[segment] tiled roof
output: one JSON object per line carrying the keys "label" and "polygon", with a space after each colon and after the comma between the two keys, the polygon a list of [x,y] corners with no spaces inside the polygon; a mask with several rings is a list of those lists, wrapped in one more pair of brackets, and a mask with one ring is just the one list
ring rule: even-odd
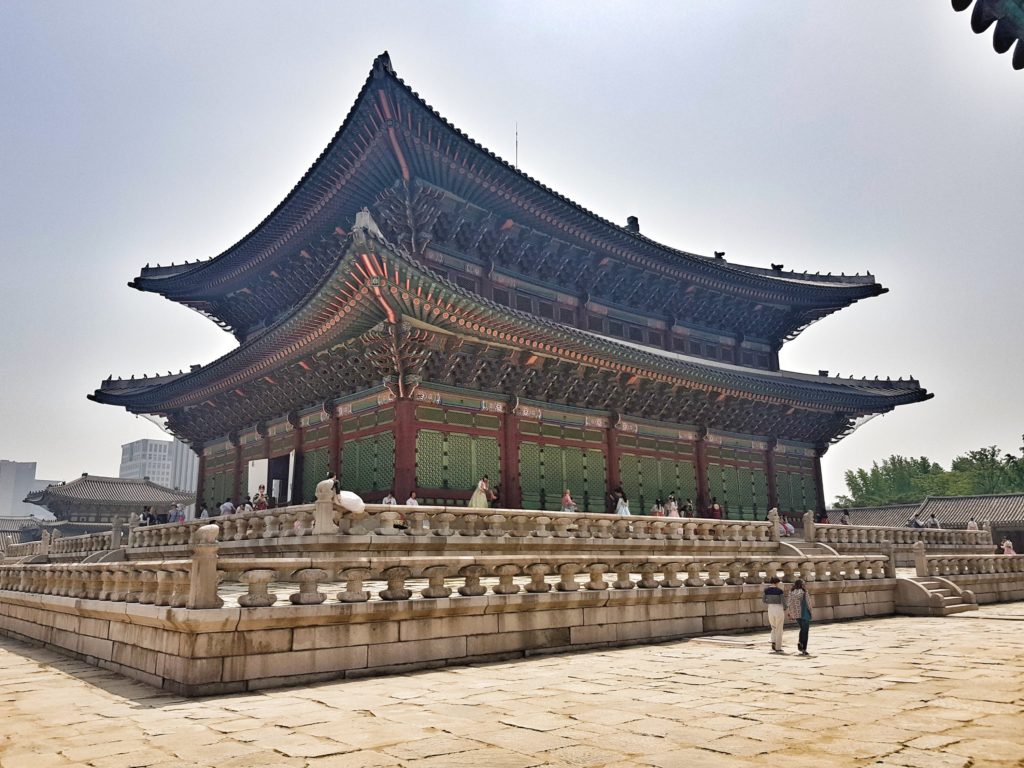
{"label": "tiled roof", "polygon": [[958,527],[965,525],[972,516],[979,523],[986,520],[994,522],[1024,521],[1024,494],[998,494],[994,495],[964,496],[960,497],[927,497],[921,506],[921,517],[927,519],[933,512],[940,522]]}
{"label": "tiled roof", "polygon": [[27,516],[15,516],[13,517],[0,517],[0,534],[5,533],[17,533],[23,528],[29,526],[34,526],[36,523],[35,519]]}
{"label": "tiled roof", "polygon": [[[904,527],[911,516],[916,510],[920,520],[925,521],[934,513],[942,527],[964,528],[972,516],[979,524],[987,520],[993,523],[1004,522],[1024,522],[1024,493],[949,497],[928,497],[920,504],[902,504],[879,507],[851,508],[847,510],[854,525],[891,526]],[[838,522],[842,509],[829,510],[829,522]]]}
{"label": "tiled roof", "polygon": [[88,475],[84,475],[74,481],[48,486],[45,490],[32,493],[26,497],[25,502],[46,506],[50,502],[93,504],[144,505],[171,505],[176,503],[187,504],[193,503],[195,498],[193,493],[178,491],[161,486],[148,480],[116,478]]}
{"label": "tiled roof", "polygon": [[841,509],[829,509],[828,514],[830,523],[838,523],[843,511],[849,512],[851,524],[856,525],[900,527],[905,526],[912,514],[920,508],[921,504],[913,503],[911,504],[901,504],[878,507],[850,508],[845,510]]}

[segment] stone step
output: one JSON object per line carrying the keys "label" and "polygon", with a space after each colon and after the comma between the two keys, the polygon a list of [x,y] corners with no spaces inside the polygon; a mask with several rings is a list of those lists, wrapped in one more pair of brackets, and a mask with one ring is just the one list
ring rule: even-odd
{"label": "stone step", "polygon": [[948,595],[943,595],[943,603],[946,605],[954,605],[963,604],[964,602],[959,595],[950,595],[946,594]]}
{"label": "stone step", "polygon": [[963,603],[956,605],[947,605],[943,606],[942,613],[944,615],[950,615],[952,614],[978,610],[978,606],[976,604]]}

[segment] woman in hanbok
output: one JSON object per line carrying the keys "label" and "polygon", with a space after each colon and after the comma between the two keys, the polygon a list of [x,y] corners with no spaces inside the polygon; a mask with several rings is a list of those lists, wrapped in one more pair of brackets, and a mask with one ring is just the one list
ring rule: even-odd
{"label": "woman in hanbok", "polygon": [[665,517],[671,517],[678,518],[680,517],[678,505],[674,495],[670,495],[665,504]]}
{"label": "woman in hanbok", "polygon": [[468,503],[468,507],[473,508],[489,508],[491,498],[490,493],[488,476],[484,475],[480,480]]}
{"label": "woman in hanbok", "polygon": [[630,516],[631,514],[629,509],[628,498],[624,492],[618,491],[618,498],[616,503],[615,514],[622,516]]}

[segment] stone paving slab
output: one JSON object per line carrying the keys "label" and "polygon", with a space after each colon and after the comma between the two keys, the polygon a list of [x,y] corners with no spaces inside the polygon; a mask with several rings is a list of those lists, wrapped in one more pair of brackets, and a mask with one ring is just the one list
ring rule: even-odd
{"label": "stone paving slab", "polygon": [[47,650],[0,637],[0,768],[90,767],[95,768],[443,768],[460,766],[494,768],[738,768],[774,764],[791,768],[1004,768],[1024,766],[1024,637],[1015,622],[1024,620],[1024,603],[984,606],[976,613],[940,618],[896,617],[812,626],[810,657],[794,654],[795,632],[787,631],[787,655],[770,654],[766,632],[528,659],[197,700],[167,694]]}

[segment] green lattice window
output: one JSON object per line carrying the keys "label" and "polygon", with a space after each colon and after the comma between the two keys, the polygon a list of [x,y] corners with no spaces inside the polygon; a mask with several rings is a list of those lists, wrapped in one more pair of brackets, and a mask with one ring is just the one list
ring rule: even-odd
{"label": "green lattice window", "polygon": [[391,489],[394,478],[394,435],[389,431],[357,439],[343,441],[342,452],[341,482],[344,489],[359,493]]}
{"label": "green lattice window", "polygon": [[519,449],[520,482],[523,508],[556,510],[560,508],[562,493],[567,487],[581,511],[604,512],[605,460],[601,450],[523,442]]}
{"label": "green lattice window", "polygon": [[305,452],[303,460],[303,472],[302,499],[305,503],[315,499],[315,488],[320,481],[326,478],[329,471],[329,449],[325,447]]}
{"label": "green lattice window", "polygon": [[496,438],[473,436],[461,433],[446,433],[422,429],[417,432],[416,445],[416,466],[417,486],[424,488],[450,488],[462,490],[473,490],[479,480],[484,474],[488,475],[492,486],[500,483],[500,449]]}

